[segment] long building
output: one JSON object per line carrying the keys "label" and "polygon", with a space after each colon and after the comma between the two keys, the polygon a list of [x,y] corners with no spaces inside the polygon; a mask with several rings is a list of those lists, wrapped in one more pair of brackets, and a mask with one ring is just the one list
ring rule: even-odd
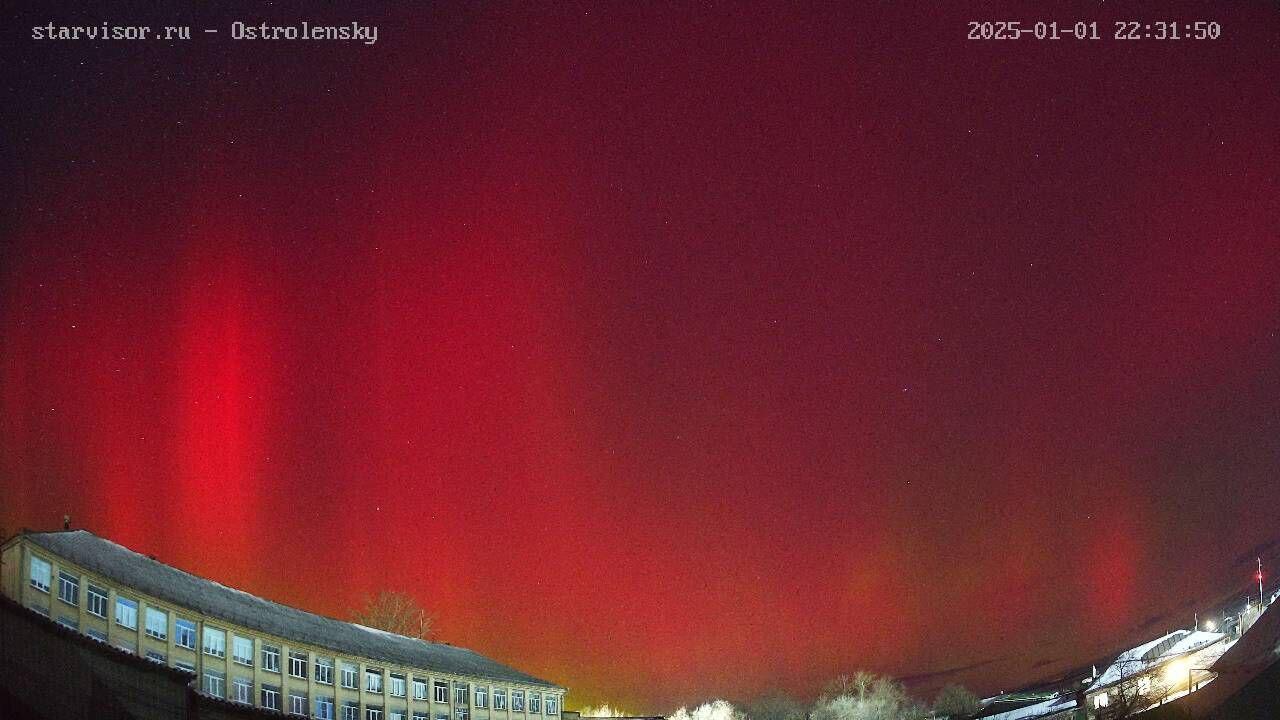
{"label": "long building", "polygon": [[565,688],[509,667],[464,648],[428,642],[325,617],[272,602],[174,568],[83,530],[22,533],[0,545],[0,591],[17,603],[98,641],[189,673],[203,694],[243,704],[321,720],[559,720]]}

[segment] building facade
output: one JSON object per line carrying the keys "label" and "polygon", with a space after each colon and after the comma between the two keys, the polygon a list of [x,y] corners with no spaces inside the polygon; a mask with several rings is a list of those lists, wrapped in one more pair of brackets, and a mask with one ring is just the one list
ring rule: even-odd
{"label": "building facade", "polygon": [[242,704],[320,720],[560,720],[565,688],[506,666],[464,648],[426,642],[324,617],[272,602],[178,570],[83,530],[20,534],[0,545],[0,591],[21,605],[82,634],[152,661],[189,672],[202,693]]}

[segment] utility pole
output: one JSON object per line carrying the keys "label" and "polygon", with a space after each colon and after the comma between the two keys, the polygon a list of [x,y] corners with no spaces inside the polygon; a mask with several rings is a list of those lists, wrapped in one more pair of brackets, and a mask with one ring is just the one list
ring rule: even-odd
{"label": "utility pole", "polygon": [[1263,578],[1262,567],[1260,557],[1257,557],[1257,576],[1260,599],[1260,609],[1265,605],[1265,599],[1263,593]]}

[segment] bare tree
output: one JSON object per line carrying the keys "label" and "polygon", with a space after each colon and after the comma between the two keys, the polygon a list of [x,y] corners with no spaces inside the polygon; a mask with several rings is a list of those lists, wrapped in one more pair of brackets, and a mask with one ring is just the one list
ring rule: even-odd
{"label": "bare tree", "polygon": [[406,593],[387,590],[383,590],[375,596],[366,598],[363,609],[354,612],[352,618],[354,622],[372,628],[429,641],[435,637],[435,618],[419,605],[414,598]]}
{"label": "bare tree", "polygon": [[939,693],[932,708],[936,717],[959,718],[966,718],[975,714],[981,709],[981,703],[976,695],[961,685],[951,684],[944,687]]}
{"label": "bare tree", "polygon": [[890,678],[867,673],[859,673],[852,676],[841,676],[828,686],[828,694],[818,700],[811,714],[811,720],[920,720],[928,715],[926,710],[907,695],[902,685]]}

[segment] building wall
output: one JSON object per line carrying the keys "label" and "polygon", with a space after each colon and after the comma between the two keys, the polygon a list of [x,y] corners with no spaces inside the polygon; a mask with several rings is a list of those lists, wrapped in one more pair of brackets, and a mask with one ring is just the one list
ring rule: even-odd
{"label": "building wall", "polygon": [[[92,630],[103,633],[111,644],[144,657],[148,650],[163,653],[169,666],[181,662],[194,666],[198,685],[203,689],[206,669],[224,674],[224,698],[233,699],[233,680],[237,677],[252,678],[252,703],[260,706],[263,683],[280,687],[280,709],[289,713],[289,692],[306,692],[308,717],[314,714],[317,695],[334,698],[333,717],[341,719],[344,703],[359,702],[359,717],[364,720],[367,706],[382,706],[385,720],[396,709],[412,720],[414,712],[426,713],[428,720],[458,720],[454,710],[465,706],[471,720],[546,720],[546,698],[554,698],[557,710],[563,709],[563,690],[408,667],[269,635],[134,591],[109,578],[93,573],[18,536],[3,551],[5,573],[13,572],[17,588],[6,582],[4,593],[23,605],[75,626],[82,634]],[[49,593],[33,588],[30,581],[31,553],[52,563]],[[146,607],[166,610],[168,630],[164,641],[146,635]],[[116,600],[121,595],[138,602],[136,629],[130,629],[115,622]],[[108,590],[107,618],[98,618],[87,611],[87,591],[90,583]],[[202,652],[205,625],[225,632],[225,657],[219,658]],[[175,621],[179,617],[196,622],[195,651],[176,646]],[[79,578],[78,603],[73,606],[58,598],[60,571]],[[253,640],[254,651],[252,668],[233,662],[234,635]],[[315,682],[316,656],[333,659],[333,685]],[[293,651],[307,654],[306,680],[289,676],[289,653]],[[273,645],[280,649],[279,674],[262,668],[262,646]],[[357,665],[357,690],[341,687],[341,670],[343,661]],[[371,668],[383,670],[382,693],[366,690],[365,670]],[[454,704],[454,683],[470,684],[469,702],[464,706]],[[390,674],[405,676],[405,697],[391,696]],[[507,690],[507,710],[497,711],[492,709],[493,689]],[[433,702],[434,682],[448,682],[448,703]],[[511,690],[524,690],[526,699],[523,713],[511,710]],[[427,700],[416,700],[413,696],[413,679],[427,682]],[[530,693],[543,695],[541,713],[528,713]],[[487,689],[487,709],[473,706],[477,686]]]}

